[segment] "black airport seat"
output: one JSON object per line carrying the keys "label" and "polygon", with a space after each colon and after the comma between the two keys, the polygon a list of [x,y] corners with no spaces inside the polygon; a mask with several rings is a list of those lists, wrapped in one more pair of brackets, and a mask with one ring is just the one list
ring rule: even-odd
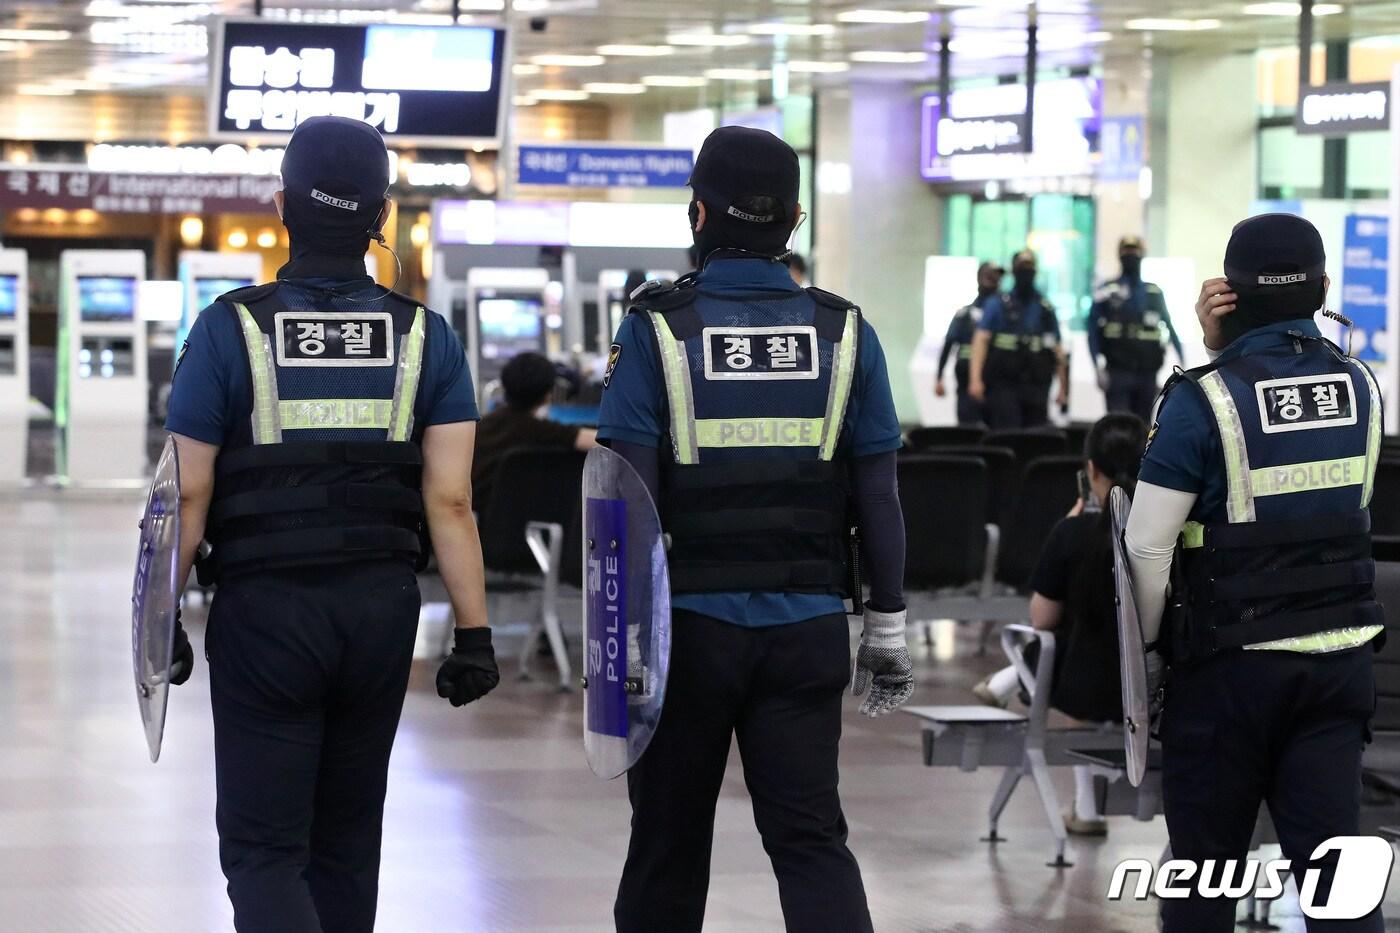
{"label": "black airport seat", "polygon": [[985,428],[978,426],[949,425],[912,428],[906,435],[908,447],[916,451],[955,446],[977,445],[986,433]]}
{"label": "black airport seat", "polygon": [[1055,524],[1068,514],[1079,498],[1077,475],[1083,466],[1080,457],[1060,455],[1037,458],[1026,465],[1022,473],[1013,518],[1008,527],[1003,528],[998,575],[1000,581],[1022,591],[1026,588],[1044,545]]}
{"label": "black airport seat", "polygon": [[1023,466],[1038,458],[1064,455],[1070,453],[1078,454],[1080,451],[1070,451],[1065,433],[1052,429],[1019,430],[996,431],[985,434],[980,442],[982,446],[1007,448],[1015,452],[1018,462]]}
{"label": "black airport seat", "polygon": [[1400,536],[1400,453],[1383,452],[1382,457],[1377,466],[1373,495],[1370,505],[1373,536]]}
{"label": "black airport seat", "polygon": [[988,521],[1005,529],[1014,516],[1021,469],[1014,452],[1009,449],[977,445],[940,448],[929,453],[937,456],[954,457],[972,457],[980,460],[986,465],[988,472]]}
{"label": "black airport seat", "polygon": [[898,482],[907,538],[906,585],[915,589],[933,589],[969,584],[983,575],[987,538],[989,473],[985,462],[980,458],[919,455],[901,458],[898,463]]}

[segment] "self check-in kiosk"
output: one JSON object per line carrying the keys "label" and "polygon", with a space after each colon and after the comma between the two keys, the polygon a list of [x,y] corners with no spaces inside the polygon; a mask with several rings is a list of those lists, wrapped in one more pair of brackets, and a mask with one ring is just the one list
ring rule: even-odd
{"label": "self check-in kiosk", "polygon": [[183,313],[176,337],[176,350],[182,347],[197,316],[221,295],[234,289],[256,284],[262,280],[262,260],[260,255],[198,251],[185,251],[180,254],[179,279],[184,289]]}
{"label": "self check-in kiosk", "polygon": [[142,251],[64,251],[60,259],[58,356],[55,414],[58,480],[63,483],[139,482],[147,471],[147,371],[145,325],[140,313],[140,287],[145,277],[146,257]]}
{"label": "self check-in kiosk", "polygon": [[[629,274],[627,270],[609,269],[598,272],[596,305],[584,301],[582,306],[583,320],[583,342],[587,352],[596,352],[605,355],[626,313],[630,296],[626,294],[626,285]],[[680,275],[672,270],[648,270],[644,272],[646,282],[661,281],[674,282]]]}
{"label": "self check-in kiosk", "polygon": [[0,250],[0,484],[18,483],[24,480],[28,445],[29,383],[27,255],[22,250]]}
{"label": "self check-in kiosk", "polygon": [[[477,377],[479,391],[485,393],[488,385],[498,379],[505,364],[516,354],[524,352],[549,353],[553,348],[557,354],[557,311],[549,308],[550,277],[545,269],[472,269],[467,276],[467,313],[468,358]],[[552,315],[556,322],[554,340],[550,340],[549,320]]]}

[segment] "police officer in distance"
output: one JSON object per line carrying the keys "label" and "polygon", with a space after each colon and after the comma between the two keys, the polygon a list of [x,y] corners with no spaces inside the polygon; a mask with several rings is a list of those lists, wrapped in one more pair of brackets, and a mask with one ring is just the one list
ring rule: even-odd
{"label": "police officer in distance", "polygon": [[1120,277],[1102,284],[1095,294],[1090,314],[1089,347],[1097,369],[1100,388],[1104,391],[1108,410],[1112,412],[1132,412],[1148,422],[1159,390],[1158,374],[1165,360],[1161,331],[1165,329],[1179,360],[1185,363],[1181,342],[1175,330],[1160,286],[1142,280],[1141,268],[1146,246],[1140,237],[1126,236],[1119,241]]}
{"label": "police officer in distance", "polygon": [[862,599],[850,580],[850,528],[859,524],[870,586],[853,692],[871,691],[861,710],[875,716],[898,707],[913,690],[903,600],[904,532],[895,479],[895,452],[902,445],[883,354],[874,331],[850,301],[795,284],[782,260],[800,214],[798,157],[786,143],[763,131],[729,126],[710,135],[696,160],[690,218],[702,269],[674,286],[641,294],[616,336],[615,365],[601,404],[599,436],[635,466],[655,494],[671,544],[669,559],[673,599],[673,646],[665,707],[649,748],[628,774],[633,816],[631,841],[614,911],[619,933],[698,933],[703,923],[716,804],[733,736],[737,739],[760,833],[774,868],[788,931],[869,933],[871,924],[859,868],[846,844],[847,830],[837,789],[842,697],[851,678],[849,629],[842,596]]}
{"label": "police officer in distance", "polygon": [[375,924],[383,804],[389,759],[409,676],[420,604],[414,565],[424,558],[426,524],[457,619],[456,648],[438,676],[438,692],[459,706],[487,693],[499,680],[485,610],[482,558],[471,506],[470,473],[478,411],[462,347],[444,319],[411,299],[380,288],[365,273],[363,255],[388,218],[388,157],[379,131],[359,121],[326,116],[303,122],[286,147],[276,205],[289,232],[292,258],[273,283],[229,292],[198,316],[176,370],[166,427],[176,438],[182,464],[182,580],[186,578],[203,537],[212,548],[200,562],[200,579],[217,581],[206,637],[215,738],[220,856],[239,933],[369,933]]}
{"label": "police officer in distance", "polygon": [[[1367,368],[1322,338],[1311,316],[1324,304],[1328,282],[1322,240],[1311,224],[1293,215],[1271,213],[1238,224],[1226,249],[1223,277],[1205,282],[1197,308],[1213,363],[1174,378],[1165,389],[1126,535],[1152,679],[1159,679],[1163,657],[1170,666],[1161,721],[1165,813],[1174,857],[1194,861],[1244,859],[1261,802],[1265,802],[1299,883],[1313,850],[1328,837],[1358,834],[1361,758],[1375,701],[1371,659],[1384,625],[1375,596],[1368,509],[1381,442],[1382,409],[1376,380]],[[1234,928],[1234,901],[1193,897],[1162,901],[1166,933],[1229,931]],[[1379,910],[1354,923],[1308,923],[1309,929],[1381,931]],[[1336,856],[1323,861],[1316,903],[1327,903]]]}
{"label": "police officer in distance", "polygon": [[1058,376],[1059,386],[1056,405],[1063,408],[1068,403],[1068,360],[1061,344],[1059,325],[1054,307],[1036,288],[1038,265],[1035,253],[1024,249],[1012,259],[1013,290],[1008,293],[993,296],[984,304],[973,345],[969,389],[970,398],[984,403],[987,423],[992,430],[1036,428],[1049,422],[1048,404],[1051,382]]}
{"label": "police officer in distance", "polygon": [[969,395],[970,362],[977,328],[981,318],[982,307],[997,294],[1005,270],[993,262],[983,262],[977,270],[978,293],[976,299],[956,312],[951,320],[940,352],[935,383],[935,394],[941,399],[948,393],[942,377],[948,361],[955,350],[957,354],[955,366],[956,392],[956,416],[959,425],[977,425],[984,422],[983,405]]}

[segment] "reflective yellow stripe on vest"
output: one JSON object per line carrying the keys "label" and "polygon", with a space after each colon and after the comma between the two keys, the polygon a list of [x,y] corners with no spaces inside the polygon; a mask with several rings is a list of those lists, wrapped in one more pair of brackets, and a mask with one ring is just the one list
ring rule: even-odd
{"label": "reflective yellow stripe on vest", "polygon": [[1250,471],[1251,492],[1254,498],[1365,485],[1368,474],[1367,456],[1348,458],[1324,460],[1262,468]]}
{"label": "reflective yellow stripe on vest", "polygon": [[1233,398],[1219,371],[1202,376],[1199,383],[1217,422],[1227,473],[1227,519],[1230,523],[1253,522],[1256,517],[1244,429]]}
{"label": "reflective yellow stripe on vest", "polygon": [[858,347],[859,313],[853,309],[848,310],[841,340],[836,349],[826,410],[820,456],[822,460],[832,460],[842,428],[849,399]]}
{"label": "reflective yellow stripe on vest", "polygon": [[409,333],[402,338],[400,343],[394,393],[388,428],[390,441],[399,442],[410,440],[414,421],[413,416],[420,379],[425,333],[425,309],[418,307]]}
{"label": "reflective yellow stripe on vest", "polygon": [[1369,416],[1365,482],[1362,493],[1362,508],[1368,508],[1373,495],[1375,475],[1377,470],[1382,442],[1382,403],[1379,388],[1369,368],[1360,363],[1355,363],[1356,368],[1360,370],[1368,386],[1369,398]]}
{"label": "reflective yellow stripe on vest", "polygon": [[999,350],[1015,351],[1019,349],[1021,342],[1020,337],[1015,334],[998,333],[993,335],[992,342],[992,347]]}
{"label": "reflective yellow stripe on vest", "polygon": [[798,447],[819,447],[825,420],[820,418],[806,419],[776,418],[754,418],[750,419],[705,419],[694,422],[699,448]]}
{"label": "reflective yellow stripe on vest", "polygon": [[281,425],[279,414],[278,391],[270,340],[262,331],[245,305],[237,302],[236,307],[248,357],[253,391],[252,430],[254,445],[281,443]]}
{"label": "reflective yellow stripe on vest", "polygon": [[657,336],[669,404],[674,455],[678,464],[691,465],[698,463],[698,441],[694,413],[693,396],[686,350],[683,342],[676,339],[662,312],[649,312]]}
{"label": "reflective yellow stripe on vest", "polygon": [[278,406],[280,421],[283,430],[317,429],[389,429],[393,399],[299,399],[281,401]]}

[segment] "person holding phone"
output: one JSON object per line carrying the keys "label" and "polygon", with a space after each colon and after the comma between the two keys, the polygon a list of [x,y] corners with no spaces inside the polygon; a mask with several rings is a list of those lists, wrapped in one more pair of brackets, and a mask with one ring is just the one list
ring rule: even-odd
{"label": "person holding phone", "polygon": [[[1031,580],[1030,617],[1034,628],[1054,631],[1057,639],[1051,699],[1052,707],[1076,719],[1091,723],[1119,721],[1122,717],[1116,614],[1112,572],[1112,535],[1107,511],[1102,508],[1114,487],[1123,487],[1131,496],[1147,443],[1147,425],[1134,414],[1120,413],[1107,415],[1092,428],[1087,441],[1084,468],[1080,475],[1080,501],[1050,532]],[[1108,825],[1098,810],[1089,766],[1075,766],[1075,803],[1063,819],[1071,834],[1103,836]],[[1020,687],[1014,667],[1008,666],[975,685],[972,692],[985,704],[1005,708]]]}

